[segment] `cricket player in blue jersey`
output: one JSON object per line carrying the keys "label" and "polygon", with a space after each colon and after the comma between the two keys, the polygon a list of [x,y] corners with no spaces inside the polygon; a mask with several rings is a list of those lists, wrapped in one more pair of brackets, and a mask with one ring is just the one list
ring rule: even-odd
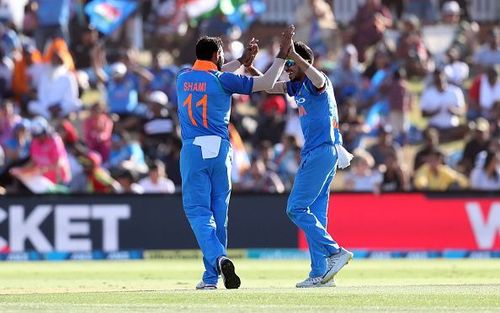
{"label": "cricket player in blue jersey", "polygon": [[240,279],[235,272],[234,264],[227,256],[227,233],[228,207],[231,190],[231,174],[232,150],[229,139],[228,129],[232,94],[247,94],[272,88],[283,70],[286,56],[291,48],[294,28],[290,27],[282,34],[280,51],[272,65],[263,76],[253,77],[238,75],[228,72],[240,67],[242,63],[251,64],[257,48],[256,42],[251,42],[243,57],[223,66],[224,62],[222,43],[219,37],[201,37],[196,45],[196,55],[197,59],[192,68],[180,71],[177,77],[178,111],[183,146],[181,151],[180,162],[182,182],[182,193],[184,210],[202,252],[205,271],[196,289],[216,289],[220,273],[226,289],[234,289],[240,287]]}
{"label": "cricket player in blue jersey", "polygon": [[352,155],[342,147],[342,138],[339,130],[337,106],[331,82],[326,75],[313,67],[314,57],[312,50],[302,42],[294,42],[285,65],[285,70],[288,74],[290,81],[286,82],[277,82],[274,87],[269,93],[286,93],[294,98],[298,106],[300,122],[304,137],[304,144],[301,154],[301,162],[289,198],[286,211],[290,219],[305,233],[309,248],[311,260],[311,270],[308,277],[303,281],[296,284],[297,288],[336,286],[334,276],[352,259],[353,254],[340,246],[335,242],[327,231],[327,214],[330,185],[335,175],[337,166],[343,168],[349,165]]}

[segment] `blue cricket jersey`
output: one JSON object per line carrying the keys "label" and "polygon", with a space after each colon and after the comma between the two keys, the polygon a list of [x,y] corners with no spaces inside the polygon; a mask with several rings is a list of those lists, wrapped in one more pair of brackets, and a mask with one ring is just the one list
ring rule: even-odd
{"label": "blue cricket jersey", "polygon": [[326,80],[326,85],[323,90],[318,91],[309,78],[305,77],[305,79],[299,82],[287,81],[287,93],[295,98],[299,111],[299,116],[304,138],[304,145],[302,151],[302,155],[323,144],[342,144],[342,138],[338,128],[339,123],[337,106],[331,81],[325,76]]}
{"label": "blue cricket jersey", "polygon": [[230,117],[231,107],[231,95],[235,93],[248,95],[252,92],[253,84],[253,78],[247,76],[230,73],[225,73],[218,71],[215,64],[209,61],[205,61],[197,60],[191,69],[185,69],[180,71],[177,78],[178,113],[182,139],[193,139],[198,136],[215,135],[227,140],[229,140],[228,126]]}

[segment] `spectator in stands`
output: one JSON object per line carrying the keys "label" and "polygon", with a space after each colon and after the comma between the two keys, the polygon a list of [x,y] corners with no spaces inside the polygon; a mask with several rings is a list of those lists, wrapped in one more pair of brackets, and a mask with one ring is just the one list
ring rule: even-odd
{"label": "spectator in stands", "polygon": [[108,160],[111,147],[111,137],[113,129],[113,121],[106,111],[105,104],[101,102],[95,102],[90,109],[89,115],[85,120],[83,124],[84,141],[88,148],[99,153],[104,163]]}
{"label": "spectator in stands", "polygon": [[14,105],[12,101],[8,100],[5,100],[0,103],[0,145],[4,144],[6,140],[12,137],[12,131],[15,125],[21,121],[21,117],[15,113],[14,109]]}
{"label": "spectator in stands", "polygon": [[150,93],[148,97],[148,111],[146,115],[146,119],[143,122],[143,136],[144,134],[143,146],[146,154],[152,159],[164,157],[163,156],[169,137],[177,135],[177,120],[175,115],[170,114],[169,105],[169,99],[164,92],[158,90]]}
{"label": "spectator in stands", "polygon": [[492,135],[495,137],[500,137],[500,100],[495,102],[493,106],[492,113],[489,119],[492,130]]}
{"label": "spectator in stands", "polygon": [[343,143],[345,147],[348,151],[353,151],[360,146],[361,141],[364,135],[370,131],[368,127],[365,125],[364,120],[361,114],[358,114],[358,110],[356,102],[354,99],[348,99],[343,105],[339,106],[340,122],[341,132],[343,135]]}
{"label": "spectator in stands", "polygon": [[497,151],[487,151],[483,152],[486,154],[483,162],[479,162],[478,166],[475,167],[471,174],[470,178],[471,182],[471,186],[473,189],[482,190],[500,191],[500,153]]}
{"label": "spectator in stands", "polygon": [[441,10],[442,20],[445,24],[457,27],[456,28],[455,33],[450,48],[454,48],[458,51],[459,59],[464,59],[473,53],[477,41],[476,38],[479,29],[476,22],[470,23],[465,20],[461,20],[461,10],[459,4],[455,1],[449,1],[444,3]]}
{"label": "spectator in stands", "polygon": [[396,54],[399,60],[401,61],[409,76],[416,76],[421,77],[427,74],[432,66],[431,60],[420,31],[420,22],[416,16],[412,15],[405,15],[402,20],[402,27],[401,34],[397,41],[397,47]]}
{"label": "spectator in stands", "polygon": [[383,178],[381,174],[374,168],[375,162],[372,156],[366,151],[358,149],[354,151],[354,158],[352,159],[350,168],[344,177],[344,186],[345,190],[354,191],[365,191],[379,193],[381,189],[381,185]]}
{"label": "spectator in stands", "polygon": [[124,169],[119,172],[115,177],[119,184],[118,193],[139,194],[143,194],[144,192],[143,188],[136,182],[137,180],[136,176],[132,171]]}
{"label": "spectator in stands", "polygon": [[165,167],[164,163],[159,160],[155,160],[149,167],[149,172],[148,176],[140,180],[139,180],[138,184],[141,186],[145,193],[166,193],[170,194],[175,193],[175,186],[173,182],[166,176]]}
{"label": "spectator in stands", "polygon": [[14,64],[10,58],[5,56],[4,52],[2,48],[0,48],[0,98],[6,98],[11,96],[11,90],[12,76]]}
{"label": "spectator in stands", "polygon": [[400,145],[394,141],[393,130],[390,125],[386,125],[386,126],[379,128],[378,135],[378,140],[367,150],[373,158],[375,167],[386,163],[386,158],[390,155],[395,155],[399,157],[402,154]]}
{"label": "spectator in stands", "polygon": [[479,116],[487,118],[491,117],[495,102],[500,101],[500,81],[498,78],[498,70],[493,67],[488,67],[486,72],[477,76],[474,80],[469,90],[470,106],[468,114],[469,119],[473,119]]}
{"label": "spectator in stands", "polygon": [[252,163],[250,168],[246,174],[241,178],[240,183],[236,186],[236,189],[247,191],[263,192],[274,193],[282,193],[285,191],[285,187],[283,183],[277,174],[271,170],[267,169],[262,159],[255,159]]}
{"label": "spectator in stands", "polygon": [[378,168],[382,174],[381,190],[391,192],[395,191],[400,192],[409,190],[409,182],[408,178],[400,161],[398,157],[395,153],[389,153],[385,158],[384,163]]}
{"label": "spectator in stands", "polygon": [[20,48],[21,45],[19,37],[17,33],[12,29],[8,27],[4,24],[0,22],[0,47],[3,51],[5,56],[11,57],[16,50]]}
{"label": "spectator in stands", "polygon": [[112,142],[110,155],[108,160],[104,165],[104,167],[109,169],[113,172],[119,170],[126,169],[135,173],[145,174],[147,171],[147,165],[146,165],[143,151],[141,147],[137,142],[132,140],[128,132],[124,131],[114,132],[111,138]]}
{"label": "spectator in stands", "polygon": [[394,70],[391,76],[387,77],[381,85],[381,91],[387,99],[389,110],[389,121],[392,128],[392,133],[398,142],[405,143],[407,138],[407,134],[409,129],[409,114],[411,107],[411,97],[405,77],[406,75],[404,69]]}
{"label": "spectator in stands", "polygon": [[439,135],[438,131],[434,128],[427,128],[423,133],[424,140],[424,144],[418,152],[416,153],[413,164],[413,171],[415,171],[423,165],[428,157],[432,153],[439,148]]}
{"label": "spectator in stands", "polygon": [[482,118],[478,118],[475,122],[470,123],[474,125],[472,128],[473,132],[471,137],[466,143],[463,152],[461,160],[459,163],[461,171],[467,175],[470,173],[474,166],[477,156],[480,152],[488,149],[489,144],[491,136],[489,123],[486,119]]}
{"label": "spectator in stands", "polygon": [[37,27],[35,31],[35,37],[37,48],[41,51],[43,51],[47,42],[56,37],[64,38],[66,42],[69,42],[68,24],[70,15],[70,0],[34,0],[37,4],[37,8],[36,12],[37,16]]}
{"label": "spectator in stands", "polygon": [[433,150],[428,156],[425,164],[424,164],[416,171],[414,181],[415,188],[419,190],[438,191],[444,191],[456,189],[464,189],[468,187],[468,178],[443,163],[443,154],[438,150]]}
{"label": "spectator in stands", "polygon": [[0,180],[0,185],[7,185],[11,183],[11,178],[8,172],[12,167],[21,166],[29,160],[30,156],[31,137],[30,136],[30,122],[26,119],[21,119],[14,127],[11,136],[3,144],[5,159],[4,165],[1,169]]}
{"label": "spectator in stands", "polygon": [[435,22],[437,20],[437,16],[436,11],[438,11],[438,8],[436,8],[434,0],[405,0],[405,13],[408,14],[415,15],[418,19],[422,21],[426,24],[430,24]]}
{"label": "spectator in stands", "polygon": [[334,69],[330,77],[335,90],[335,94],[339,103],[343,103],[348,98],[357,96],[357,94],[361,88],[362,83],[361,70],[358,61],[358,54],[356,49],[353,44],[348,44],[342,51],[339,64]]}
{"label": "spectator in stands", "polygon": [[496,27],[489,30],[486,37],[488,41],[484,45],[479,48],[474,55],[473,60],[474,63],[486,67],[496,65],[500,65],[500,28]]}
{"label": "spectator in stands", "polygon": [[444,67],[444,72],[447,78],[448,82],[460,88],[464,88],[463,87],[464,82],[468,79],[469,75],[469,66],[464,62],[459,59],[459,52],[456,48],[452,48],[447,51],[448,63]]}
{"label": "spectator in stands", "polygon": [[302,2],[302,5],[297,6],[295,15],[296,31],[295,40],[304,42],[319,54],[326,55],[335,48],[338,40],[336,37],[337,26],[331,5],[325,0],[309,0]]}
{"label": "spectator in stands", "polygon": [[395,68],[391,62],[393,58],[392,52],[385,45],[381,44],[377,48],[374,54],[372,64],[367,68],[363,74],[365,77],[369,78],[369,82],[365,81],[364,86],[365,85],[360,98],[360,104],[362,108],[369,108],[369,110],[366,114],[366,123],[372,128],[376,128],[382,124],[382,120],[388,116],[389,110],[387,99],[381,89],[385,80],[391,77]]}
{"label": "spectator in stands", "polygon": [[366,50],[371,46],[375,45],[383,39],[383,35],[387,28],[392,27],[392,16],[388,8],[381,4],[381,0],[367,0],[365,4],[359,7],[357,12],[351,23],[351,28],[349,31],[352,37],[352,42],[358,51],[358,60],[362,63],[364,63],[366,58]]}
{"label": "spectator in stands", "polygon": [[30,72],[32,65],[42,62],[42,54],[33,46],[28,44],[24,44],[18,53],[14,54],[14,66],[12,80],[12,90],[17,100],[21,101],[21,107],[24,113],[28,99],[36,97],[36,87],[32,79]]}
{"label": "spectator in stands", "polygon": [[88,151],[86,154],[79,157],[79,161],[83,168],[83,173],[74,179],[70,185],[71,192],[100,193],[114,193],[120,189],[118,182],[113,179],[109,174],[108,171],[101,166],[102,160],[100,154],[94,151]]}
{"label": "spectator in stands", "polygon": [[275,144],[279,143],[286,124],[284,112],[286,108],[286,103],[282,95],[273,95],[269,94],[265,96],[261,108],[263,113],[258,122],[258,126],[254,135],[254,142],[257,143],[263,140],[268,140]]}
{"label": "spectator in stands", "polygon": [[167,66],[163,65],[161,61],[161,57],[160,53],[154,53],[152,57],[152,66],[149,70],[153,77],[148,87],[148,91],[160,91],[164,92],[169,100],[169,104],[173,107],[177,107],[177,97],[175,85],[177,72],[179,69],[174,65]]}
{"label": "spectator in stands", "polygon": [[29,0],[26,4],[24,8],[24,15],[22,23],[22,33],[26,36],[32,38],[33,38],[37,27],[38,22],[37,21],[37,12],[38,4],[33,0]]}
{"label": "spectator in stands", "polygon": [[30,150],[31,161],[24,166],[11,169],[11,173],[15,176],[24,175],[42,175],[55,184],[67,184],[71,179],[71,174],[66,150],[63,142],[60,136],[51,129],[46,119],[42,117],[36,117],[31,124],[31,133],[33,137]]}
{"label": "spectator in stands", "polygon": [[50,64],[40,64],[40,75],[37,87],[37,99],[32,101],[28,105],[28,109],[31,114],[42,116],[47,119],[65,117],[69,114],[80,109],[81,103],[78,93],[78,85],[75,77],[64,62],[64,51],[53,51]]}
{"label": "spectator in stands", "polygon": [[288,190],[292,187],[295,175],[296,174],[300,164],[300,149],[294,136],[284,136],[281,144],[276,144],[274,161],[277,174],[278,174]]}
{"label": "spectator in stands", "polygon": [[108,78],[102,67],[100,67],[94,63],[94,70],[99,81],[105,84],[107,95],[107,104],[110,113],[114,113],[119,115],[122,123],[122,120],[132,115],[134,116],[139,105],[139,89],[138,82],[130,76],[127,76],[127,68],[124,63],[118,62],[120,63],[115,63],[111,66],[110,71],[111,78]]}
{"label": "spectator in stands", "polygon": [[443,71],[438,69],[433,73],[433,84],[425,88],[420,101],[420,105],[423,116],[429,118],[429,126],[438,129],[440,136],[440,141],[450,141],[463,138],[467,130],[467,125],[460,125],[459,117],[464,116],[466,108],[463,93],[461,89],[455,86],[448,84]]}
{"label": "spectator in stands", "polygon": [[92,51],[95,47],[97,43],[98,39],[98,35],[97,31],[90,26],[87,26],[81,30],[79,37],[72,41],[71,50],[72,56],[75,61],[75,65],[76,69],[81,70],[90,70],[92,66]]}

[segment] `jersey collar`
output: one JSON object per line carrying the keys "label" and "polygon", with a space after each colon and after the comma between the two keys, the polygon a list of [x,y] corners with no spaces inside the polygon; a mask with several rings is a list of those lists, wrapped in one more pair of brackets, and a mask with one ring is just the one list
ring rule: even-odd
{"label": "jersey collar", "polygon": [[196,60],[192,67],[193,70],[207,71],[212,70],[216,71],[218,70],[216,64],[212,63],[214,62],[203,60]]}

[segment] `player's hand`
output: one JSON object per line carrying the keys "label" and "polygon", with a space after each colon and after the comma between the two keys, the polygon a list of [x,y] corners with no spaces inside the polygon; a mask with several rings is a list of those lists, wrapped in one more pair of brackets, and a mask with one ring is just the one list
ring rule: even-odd
{"label": "player's hand", "polygon": [[251,66],[259,50],[258,42],[260,41],[256,40],[258,39],[252,38],[245,49],[242,56],[237,60],[246,67],[247,67]]}
{"label": "player's hand", "polygon": [[282,34],[280,41],[280,50],[277,56],[279,58],[285,59],[288,55],[290,51],[291,47],[293,47],[293,41],[292,39],[295,34],[295,25],[291,25],[287,27],[287,28]]}

